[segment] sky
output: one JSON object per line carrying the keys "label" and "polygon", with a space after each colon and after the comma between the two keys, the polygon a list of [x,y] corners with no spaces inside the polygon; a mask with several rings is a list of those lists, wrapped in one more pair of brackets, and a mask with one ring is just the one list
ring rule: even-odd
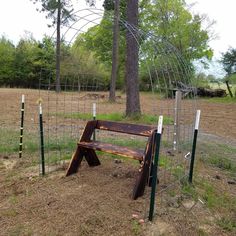
{"label": "sky", "polygon": [[[4,35],[15,44],[28,33],[25,32],[31,32],[36,40],[41,40],[44,34],[51,36],[54,30],[47,27],[51,20],[45,20],[45,15],[36,11],[37,6],[33,4],[30,0],[0,0],[0,36]],[[186,0],[187,4],[193,4],[190,9],[192,13],[207,14],[210,20],[215,20],[216,22],[213,27],[214,34],[218,37],[210,41],[209,45],[214,51],[213,66],[211,66],[207,73],[214,73],[218,74],[222,73],[221,69],[217,67],[217,60],[220,59],[222,53],[226,51],[230,47],[236,48],[236,32],[232,23],[236,22],[236,16],[235,12],[236,6],[236,0]],[[75,9],[82,9],[87,7],[84,0],[73,0],[73,5]],[[97,4],[98,8],[101,8],[102,0],[97,0]]]}

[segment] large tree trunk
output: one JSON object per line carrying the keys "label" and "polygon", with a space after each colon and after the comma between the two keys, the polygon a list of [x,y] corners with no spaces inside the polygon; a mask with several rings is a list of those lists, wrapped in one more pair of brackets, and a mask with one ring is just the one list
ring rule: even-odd
{"label": "large tree trunk", "polygon": [[138,50],[139,50],[137,40],[138,34],[137,30],[133,29],[138,27],[138,0],[130,0],[128,1],[127,2],[127,17],[128,27],[126,35],[127,52],[126,57],[126,73],[125,77],[126,83],[126,116],[134,116],[138,115],[139,116],[141,114],[139,94],[138,68]]}
{"label": "large tree trunk", "polygon": [[114,14],[113,33],[113,42],[112,61],[112,66],[111,81],[110,86],[109,101],[111,102],[115,102],[115,98],[116,82],[118,74],[118,60],[119,42],[119,22],[120,14],[119,10],[120,0],[115,0]]}
{"label": "large tree trunk", "polygon": [[60,92],[61,91],[60,80],[60,52],[61,39],[60,34],[61,18],[61,0],[58,0],[58,4],[57,21],[57,31],[56,48],[56,92]]}

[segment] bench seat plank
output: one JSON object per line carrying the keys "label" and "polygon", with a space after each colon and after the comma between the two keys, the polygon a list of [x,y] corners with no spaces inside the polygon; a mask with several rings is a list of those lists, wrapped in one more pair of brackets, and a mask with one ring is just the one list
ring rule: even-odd
{"label": "bench seat plank", "polygon": [[147,137],[149,137],[153,131],[153,130],[157,129],[155,127],[146,125],[133,124],[121,123],[109,121],[97,120],[96,129],[105,130],[122,133]]}
{"label": "bench seat plank", "polygon": [[80,142],[79,141],[78,146],[89,149],[92,149],[109,153],[122,156],[127,157],[141,161],[143,160],[144,151],[143,150],[139,150],[126,147],[118,146],[113,144],[105,143],[97,141],[92,141],[90,142]]}

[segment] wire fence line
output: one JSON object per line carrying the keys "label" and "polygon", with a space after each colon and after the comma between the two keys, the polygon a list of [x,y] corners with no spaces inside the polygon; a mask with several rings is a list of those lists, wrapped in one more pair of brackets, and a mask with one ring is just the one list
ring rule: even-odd
{"label": "wire fence line", "polygon": [[[76,148],[77,143],[87,121],[93,119],[93,104],[96,103],[97,112],[97,119],[105,119],[126,122],[137,122],[124,119],[123,115],[125,110],[125,94],[117,92],[118,99],[116,104],[112,104],[108,102],[108,92],[100,90],[98,86],[94,84],[94,88],[83,86],[76,83],[70,86],[66,85],[62,85],[62,90],[59,94],[54,91],[55,87],[49,84],[42,84],[38,90],[24,89],[1,89],[0,97],[2,113],[0,121],[1,125],[1,155],[18,158],[20,131],[21,97],[23,93],[25,97],[25,105],[24,128],[22,160],[26,159],[34,165],[36,174],[41,171],[40,152],[39,115],[39,104],[42,104],[43,113],[44,143],[46,171],[47,174],[51,172],[65,167]],[[159,114],[164,116],[164,131],[161,144],[158,178],[160,183],[157,193],[159,198],[161,196],[173,186],[178,186],[177,182],[184,178],[188,174],[189,166],[189,160],[186,156],[191,150],[192,135],[195,112],[193,103],[196,102],[188,99],[181,101],[182,105],[178,112],[180,112],[178,149],[174,151],[175,113],[175,98],[162,99],[158,98],[158,94],[149,93],[142,96],[143,115],[148,118],[140,122],[156,126]],[[144,149],[146,141],[145,138],[129,135],[124,135],[112,132],[106,132],[100,131],[95,134],[97,140],[115,143],[118,145],[138,147]],[[117,167],[110,174],[120,178],[126,178],[135,177],[135,172],[132,166],[135,165],[135,170],[137,170],[139,163],[132,163],[131,170],[127,167],[123,170]],[[147,191],[144,209],[145,214],[147,215],[149,198],[149,190],[147,187]],[[120,195],[125,190],[121,180],[117,186],[120,191]]]}

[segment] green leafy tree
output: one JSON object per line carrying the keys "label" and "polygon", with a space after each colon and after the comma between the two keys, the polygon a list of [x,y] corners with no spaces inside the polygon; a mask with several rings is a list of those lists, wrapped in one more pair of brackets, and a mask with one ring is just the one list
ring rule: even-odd
{"label": "green leafy tree", "polygon": [[14,65],[15,53],[15,48],[13,44],[8,39],[3,36],[0,39],[0,85],[6,85],[12,83],[14,79],[15,75]]}
{"label": "green leafy tree", "polygon": [[[95,53],[80,44],[82,43],[76,44],[76,43],[71,47],[66,49],[65,45],[66,52],[62,58],[62,63],[61,72],[63,77],[67,78],[67,82],[69,82],[71,77],[74,81],[74,78],[78,78],[78,85],[82,86],[82,87],[86,86],[88,89],[99,85],[98,89],[107,89],[109,84],[108,77],[108,72],[107,68],[95,55]],[[69,77],[69,81],[68,80]]]}
{"label": "green leafy tree", "polygon": [[146,83],[148,77],[156,78],[158,74],[159,85],[168,88],[173,88],[172,81],[181,81],[185,83],[192,81],[185,78],[188,77],[194,79],[194,72],[193,60],[200,60],[205,57],[211,59],[213,55],[213,51],[208,45],[211,38],[211,32],[210,34],[211,25],[215,23],[211,21],[208,25],[208,30],[203,30],[202,25],[206,17],[198,15],[192,15],[187,8],[184,0],[151,0],[143,0],[140,5],[142,6],[140,12],[140,27],[145,31],[150,32],[149,36],[142,41],[142,48],[145,49],[145,55],[141,60],[142,72],[144,66],[148,65],[150,67],[150,71],[142,74],[142,82]]}
{"label": "green leafy tree", "polygon": [[231,81],[235,81],[236,73],[236,49],[232,48],[229,48],[226,53],[223,54],[222,57],[221,61],[223,65],[224,69],[225,70],[227,74],[224,80],[225,80],[226,85],[228,89],[230,96],[233,97],[233,94],[230,88],[229,82],[230,83]]}
{"label": "green leafy tree", "polygon": [[38,42],[34,39],[33,39],[31,35],[26,36],[26,37],[21,39],[16,47],[15,60],[14,66],[15,68],[15,77],[14,86],[19,86],[35,88],[38,84],[37,68],[38,58],[38,54],[40,50],[38,46]]}
{"label": "green leafy tree", "polygon": [[[150,1],[152,0],[143,1],[143,9],[140,17],[142,18],[141,25],[142,28],[147,30],[158,36],[161,40],[165,40],[172,44],[172,45],[176,47],[182,56],[189,60],[193,60],[200,59],[204,57],[211,58],[213,55],[213,51],[208,45],[210,38],[209,31],[202,29],[202,24],[204,20],[204,17],[199,15],[192,15],[187,8],[184,0],[158,0]],[[215,23],[213,22],[209,22],[209,27]]]}
{"label": "green leafy tree", "polygon": [[39,50],[37,51],[36,60],[34,63],[36,70],[39,75],[40,81],[40,83],[48,84],[49,80],[49,79],[54,83],[53,77],[54,79],[55,77],[55,67],[56,63],[55,52],[55,43],[51,37],[45,36],[44,36],[42,40],[42,42],[38,42],[38,46]]}
{"label": "green leafy tree", "polygon": [[236,73],[236,49],[232,48],[230,48],[226,51],[228,52],[223,53],[221,61],[223,65],[225,72],[226,70],[227,75],[232,75],[230,74]]}
{"label": "green leafy tree", "polygon": [[38,11],[47,13],[46,18],[52,19],[52,24],[49,26],[53,26],[56,25],[57,36],[56,45],[56,91],[58,92],[61,90],[60,85],[60,62],[61,52],[60,48],[61,44],[61,35],[60,31],[61,29],[61,25],[65,25],[69,23],[69,21],[74,20],[75,20],[75,16],[73,14],[73,10],[72,5],[70,0],[30,0],[34,3],[35,3],[39,2],[41,5],[41,9],[38,9]]}

